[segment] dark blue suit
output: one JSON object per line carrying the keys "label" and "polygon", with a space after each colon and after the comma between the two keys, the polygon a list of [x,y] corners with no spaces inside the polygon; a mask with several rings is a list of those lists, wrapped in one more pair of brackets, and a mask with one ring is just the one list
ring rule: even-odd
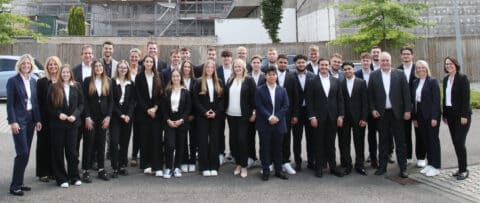
{"label": "dark blue suit", "polygon": [[[277,85],[275,91],[275,105],[273,106],[269,90],[267,84],[265,84],[257,88],[255,95],[256,109],[256,127],[260,136],[260,155],[262,163],[263,173],[270,173],[269,167],[273,159],[276,173],[281,172],[282,168],[282,143],[284,134],[287,132],[287,127],[285,117],[289,107],[289,100],[285,89]],[[270,126],[268,118],[273,115],[279,119],[279,123]]]}
{"label": "dark blue suit", "polygon": [[27,101],[28,101],[26,89],[21,75],[17,74],[9,79],[7,83],[7,111],[8,115],[7,119],[9,124],[18,123],[19,127],[20,127],[19,134],[13,136],[15,146],[16,156],[14,161],[13,176],[12,181],[10,186],[10,190],[19,190],[23,183],[25,169],[27,165],[35,126],[35,123],[40,122],[40,116],[36,91],[36,81],[32,78],[29,79],[30,85],[30,93],[31,91],[30,99],[32,108],[29,112],[27,109]]}
{"label": "dark blue suit", "polygon": [[[219,142],[218,149],[219,154],[225,154],[225,123],[226,117],[225,113],[220,113],[222,114],[218,114],[217,116],[219,120],[218,127],[219,129],[218,134],[219,132],[218,138]],[[221,66],[217,66],[217,76],[220,80],[220,83],[223,89],[225,90],[226,84],[230,76],[227,76],[227,80],[226,81],[224,76],[225,76],[223,68],[223,65],[219,65]],[[232,70],[232,74],[233,72],[233,64],[231,68]]]}

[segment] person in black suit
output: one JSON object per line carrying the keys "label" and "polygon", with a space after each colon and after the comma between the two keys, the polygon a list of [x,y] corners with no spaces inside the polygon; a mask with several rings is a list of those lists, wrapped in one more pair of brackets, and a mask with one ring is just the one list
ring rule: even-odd
{"label": "person in black suit", "polygon": [[139,110],[137,113],[136,118],[140,125],[141,144],[140,149],[140,169],[143,169],[145,174],[151,174],[153,171],[157,177],[163,177],[163,141],[161,120],[163,115],[160,108],[162,98],[163,90],[161,79],[162,77],[155,68],[154,58],[150,56],[144,56],[143,63],[144,71],[137,75],[135,85],[137,96],[137,106]]}
{"label": "person in black suit", "polygon": [[180,168],[180,165],[183,159],[184,153],[184,148],[187,132],[188,134],[188,127],[187,123],[191,108],[191,96],[189,92],[184,86],[184,82],[181,75],[180,70],[173,70],[169,79],[169,83],[166,87],[163,101],[162,110],[164,114],[162,122],[166,123],[165,128],[165,156],[166,164],[163,176],[165,178],[170,178],[172,175],[172,168],[174,177],[181,177],[182,175]]}
{"label": "person in black suit", "polygon": [[262,66],[261,68],[262,72],[266,73],[267,69],[269,69],[270,66],[278,67],[277,65],[278,57],[278,53],[276,49],[272,47],[268,48],[267,56],[267,60],[268,60],[266,64],[262,64]]}
{"label": "person in black suit", "polygon": [[215,65],[215,61],[208,60],[205,64],[202,76],[196,82],[193,94],[193,102],[196,113],[196,121],[198,134],[199,156],[199,169],[202,173],[203,176],[217,176],[219,167],[218,149],[219,141],[219,135],[224,132],[219,127],[219,123],[224,121],[224,119],[221,121],[217,115],[223,114],[224,110],[224,94],[220,79],[217,76]]}
{"label": "person in black suit", "polygon": [[377,119],[377,124],[380,133],[379,146],[379,160],[380,164],[378,169],[374,175],[382,175],[386,173],[388,158],[388,147],[391,145],[390,140],[394,136],[397,159],[400,169],[400,178],[407,178],[406,147],[405,142],[403,120],[410,119],[411,106],[410,95],[410,91],[405,76],[402,71],[391,68],[391,55],[385,51],[380,54],[380,61],[381,69],[373,72],[370,76],[370,80],[368,88],[369,106],[369,110],[373,117]]}
{"label": "person in black suit", "polygon": [[444,60],[444,71],[448,74],[443,80],[443,90],[444,94],[443,101],[443,121],[448,125],[458,161],[458,171],[453,174],[459,181],[468,178],[469,174],[467,167],[467,153],[465,144],[467,135],[470,127],[472,110],[470,104],[470,82],[465,74],[460,73],[460,66],[455,57],[447,56]]}
{"label": "person in black suit", "polygon": [[[193,102],[191,102],[190,112],[188,118],[185,122],[188,133],[188,137],[185,137],[184,156],[182,164],[179,168],[184,172],[196,172],[196,166],[198,147],[198,142],[196,128],[195,116],[195,112],[193,108]],[[183,83],[185,87],[188,91],[190,96],[190,101],[192,101],[193,96],[193,92],[195,85],[196,80],[194,76],[194,66],[191,61],[187,60],[182,63],[180,71],[182,73],[182,77]]]}
{"label": "person in black suit", "polygon": [[[416,74],[416,67],[413,61],[413,49],[410,47],[402,47],[400,51],[402,61],[402,65],[398,66],[398,69],[403,70],[407,80],[410,90],[413,90],[413,80],[417,79]],[[415,133],[415,152],[417,160],[417,167],[423,168],[427,165],[425,160],[426,156],[426,152],[424,147],[423,138],[421,133],[418,128],[414,127]],[[404,125],[407,150],[406,154],[407,158],[407,164],[413,162],[412,158],[413,150],[412,152],[413,147],[412,138],[412,119],[404,121]],[[412,106],[414,104],[412,99]]]}
{"label": "person in black suit", "polygon": [[380,47],[375,45],[375,46],[372,47],[370,51],[372,63],[371,64],[371,70],[376,70],[380,69],[380,62],[379,58],[380,54],[382,51]]}
{"label": "person in black suit", "polygon": [[315,75],[319,74],[318,73],[318,67],[319,51],[319,47],[316,45],[311,45],[309,48],[308,53],[309,59],[307,67],[306,65],[306,70],[313,73]]}
{"label": "person in black suit", "polygon": [[98,166],[98,178],[106,181],[109,180],[106,170],[104,168],[106,136],[106,132],[109,127],[113,106],[113,98],[111,82],[104,70],[103,63],[99,61],[94,61],[92,64],[93,68],[92,69],[91,77],[85,78],[83,89],[85,98],[85,128],[86,128],[83,145],[82,164],[83,173],[82,178],[83,182],[90,183],[91,179],[88,170],[92,168],[92,160],[94,152],[96,152],[96,159]]}
{"label": "person in black suit", "polygon": [[[132,147],[132,151],[130,165],[132,167],[136,167],[138,164],[137,158],[140,150],[140,133],[139,135],[140,124],[135,117],[137,116],[132,116],[130,119],[131,119],[133,124],[132,129],[133,127]],[[131,81],[135,82],[135,79],[137,75],[143,71],[142,69],[143,69],[140,63],[141,52],[138,48],[134,48],[129,51],[129,69],[130,77]],[[138,105],[135,105],[134,112],[135,115],[137,115],[137,112],[142,111],[136,106]],[[134,96],[135,98],[136,101],[136,92]]]}
{"label": "person in black suit", "polygon": [[341,55],[338,53],[334,53],[334,54],[330,59],[330,67],[329,74],[333,77],[341,81],[345,79],[345,77],[341,68],[342,62],[342,55]]}
{"label": "person in black suit", "polygon": [[[51,85],[46,96],[46,102],[45,104],[48,108],[49,126],[51,134],[52,172],[58,185],[63,188],[67,188],[70,184],[78,186],[82,184],[80,180],[78,164],[79,164],[78,154],[76,150],[78,128],[81,126],[80,116],[84,108],[83,88],[73,79],[73,73],[69,65],[63,65],[59,71],[60,75],[57,82]],[[65,159],[66,158],[68,171],[65,170]]]}
{"label": "person in black suit", "polygon": [[170,51],[170,57],[171,65],[166,68],[162,70],[162,74],[163,78],[162,77],[163,85],[165,88],[170,81],[170,79],[171,73],[175,70],[180,70],[181,64],[180,51],[176,49],[174,49]]}
{"label": "person in black suit", "polygon": [[110,139],[111,161],[113,172],[111,175],[112,178],[117,178],[119,174],[122,175],[128,175],[128,171],[126,169],[128,161],[128,150],[132,126],[132,121],[135,105],[136,94],[134,84],[131,80],[131,77],[129,69],[128,62],[124,60],[120,60],[115,70],[116,70],[115,76],[112,80],[113,106],[110,128]]}
{"label": "person in black suit", "polygon": [[303,132],[305,128],[306,145],[307,151],[307,168],[313,168],[314,162],[314,156],[313,149],[314,147],[312,137],[312,129],[310,125],[306,116],[306,94],[306,88],[307,82],[315,77],[314,73],[307,71],[306,66],[307,57],[303,55],[296,55],[294,59],[296,70],[293,74],[295,82],[297,87],[296,91],[298,96],[298,103],[299,107],[298,116],[291,119],[292,123],[293,143],[294,160],[296,164],[295,168],[296,172],[301,170],[302,160],[301,156],[302,148],[302,142]]}
{"label": "person in black suit", "polygon": [[[209,47],[207,50],[207,59],[205,60],[211,60],[215,62],[216,60],[216,49],[213,47]],[[203,72],[203,68],[205,64],[200,64],[202,65],[195,66],[194,69],[194,74],[195,78],[198,78],[202,76]]]}
{"label": "person in black suit", "polygon": [[[222,89],[225,89],[226,84],[228,80],[231,76],[233,72],[233,67],[232,52],[228,51],[229,50],[225,50],[221,52],[221,56],[223,61],[223,64],[218,66],[216,72],[218,75]],[[219,143],[218,148],[220,165],[221,165],[226,161],[228,161],[233,162],[233,158],[231,153],[227,155],[225,153],[225,134],[226,116],[224,113],[220,113],[215,116],[218,117],[219,121],[219,129],[218,133]],[[232,148],[230,145],[230,149]]]}
{"label": "person in black suit", "polygon": [[341,165],[345,167],[344,174],[346,175],[350,174],[352,167],[352,159],[350,154],[351,138],[351,134],[353,130],[353,138],[355,150],[355,168],[356,172],[362,175],[368,175],[364,167],[365,129],[367,124],[368,110],[367,87],[365,81],[354,76],[354,64],[350,62],[344,62],[342,65],[346,79],[341,82],[345,108],[345,114],[343,126],[340,130],[339,139]]}
{"label": "person in black suit", "polygon": [[430,70],[426,61],[420,60],[415,63],[416,76],[419,78],[414,79],[411,91],[413,107],[412,116],[413,124],[420,132],[422,136],[424,145],[423,147],[427,152],[428,165],[421,170],[422,173],[429,177],[438,175],[441,164],[441,158],[439,134],[439,128],[441,115],[440,104],[440,90],[438,82],[436,79],[430,76]]}
{"label": "person in black suit", "polygon": [[249,64],[249,59],[247,59],[247,48],[243,46],[239,46],[237,49],[237,58],[241,59],[246,63],[246,67],[249,74],[250,73],[252,72],[252,67],[250,63]]}
{"label": "person in black suit", "polygon": [[225,106],[229,127],[229,144],[231,148],[232,156],[235,157],[236,167],[234,171],[234,175],[239,175],[243,178],[247,177],[248,155],[249,151],[248,138],[248,123],[254,121],[255,117],[253,114],[255,107],[255,95],[256,85],[254,79],[247,75],[247,71],[245,63],[242,59],[236,59],[234,62],[233,73],[227,82],[225,89]]}
{"label": "person in black suit", "polygon": [[256,112],[256,127],[259,133],[260,141],[260,156],[262,163],[262,180],[266,181],[269,179],[270,171],[270,166],[273,162],[275,170],[275,176],[285,180],[285,179],[289,179],[282,169],[282,146],[283,138],[287,131],[287,127],[285,115],[287,113],[289,105],[288,96],[286,90],[277,85],[277,72],[275,67],[272,66],[266,70],[266,84],[257,87],[255,94]]}
{"label": "person in black suit", "polygon": [[9,192],[14,195],[19,196],[23,196],[25,191],[31,191],[30,187],[24,185],[24,173],[29,159],[31,143],[33,138],[34,130],[39,131],[42,129],[41,119],[38,105],[35,79],[29,76],[30,74],[35,67],[33,56],[26,54],[20,57],[15,66],[17,74],[9,79],[6,86],[7,92],[7,119],[12,131],[12,136],[14,141],[16,154],[14,161],[12,183],[11,181]]}
{"label": "person in black suit", "polygon": [[105,41],[102,46],[102,59],[101,59],[108,77],[111,78],[112,78],[116,75],[114,75],[116,72],[116,68],[118,64],[118,61],[114,59],[113,58],[114,49],[113,42],[109,41]]}
{"label": "person in black suit", "polygon": [[60,59],[56,56],[51,56],[46,59],[45,68],[46,66],[45,77],[41,78],[37,80],[37,92],[39,107],[40,115],[42,119],[42,125],[45,126],[42,130],[37,133],[36,165],[36,175],[41,182],[49,182],[49,177],[53,177],[52,167],[51,160],[51,134],[49,126],[48,106],[46,105],[47,97],[48,90],[51,84],[56,83],[60,74],[59,70],[62,65]]}
{"label": "person in black suit", "polygon": [[342,91],[339,80],[329,75],[329,59],[319,59],[319,75],[315,77],[307,82],[306,97],[306,113],[314,132],[313,146],[315,146],[315,176],[320,177],[324,176],[323,175],[322,167],[328,163],[331,173],[338,177],[342,177],[343,173],[336,167],[335,148],[335,135],[338,127],[342,127],[344,114],[344,101]]}
{"label": "person in black suit", "polygon": [[[159,52],[157,43],[153,41],[149,41],[148,43],[147,41],[147,55],[153,58],[154,60],[155,67],[158,73],[161,73],[163,69],[165,69],[167,66],[166,62],[165,62],[158,58]],[[143,62],[142,63],[143,65]]]}

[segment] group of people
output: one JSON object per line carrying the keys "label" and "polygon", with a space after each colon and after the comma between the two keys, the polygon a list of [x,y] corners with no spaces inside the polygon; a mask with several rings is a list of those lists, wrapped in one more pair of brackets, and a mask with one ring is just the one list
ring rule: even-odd
{"label": "group of people", "polygon": [[[72,68],[55,56],[47,57],[45,64],[45,77],[35,80],[29,75],[35,67],[33,57],[25,53],[16,64],[17,75],[9,79],[7,86],[7,110],[16,152],[10,194],[22,195],[31,189],[22,182],[29,157],[33,134],[37,131],[37,161],[36,174],[40,181],[47,182],[52,179],[62,188],[91,182],[90,172],[95,168],[98,178],[103,180],[128,175],[127,166],[138,167],[145,173],[165,178],[181,177],[182,173],[198,171],[204,176],[217,176],[220,165],[228,158],[236,164],[233,174],[244,178],[248,176],[248,169],[257,161],[256,137],[257,131],[260,143],[261,179],[268,180],[272,170],[276,177],[283,179],[302,170],[302,140],[305,133],[307,166],[318,177],[322,177],[325,168],[338,177],[350,174],[353,170],[362,175],[367,175],[364,162],[377,169],[375,175],[385,175],[388,162],[394,163],[391,155],[395,149],[401,177],[407,179],[407,164],[412,161],[412,127],[414,125],[416,164],[427,177],[439,175],[441,166],[439,134],[441,119],[448,125],[457,156],[459,169],[454,175],[459,181],[468,177],[465,142],[471,121],[469,82],[454,57],[445,57],[444,69],[447,74],[443,81],[443,109],[440,103],[440,87],[438,81],[432,77],[428,63],[422,60],[413,61],[413,49],[405,46],[400,50],[402,63],[398,68],[392,68],[391,55],[375,47],[359,56],[362,68],[356,71],[353,62],[343,62],[341,54],[335,54],[330,58],[320,58],[319,46],[309,46],[308,56],[299,54],[293,58],[295,70],[289,70],[288,58],[273,48],[268,49],[267,63],[258,54],[248,59],[246,47],[237,48],[237,58],[233,60],[232,51],[221,51],[222,63],[216,66],[216,48],[208,48],[205,63],[196,67],[190,60],[190,50],[186,48],[170,50],[170,65],[158,58],[158,45],[154,42],[148,42],[145,57],[138,48],[131,49],[127,60],[113,60],[114,43],[107,41],[102,46],[102,58],[95,60],[92,45],[83,45],[81,52],[82,63]],[[230,155],[225,152],[225,128],[228,122]],[[340,153],[340,166],[336,162],[335,141],[337,136]],[[111,172],[107,172],[104,162],[106,154],[111,161]],[[368,128],[368,156],[365,160],[365,132]],[[351,156],[352,131],[355,155],[354,165]],[[132,155],[129,163],[128,151],[132,134]],[[81,171],[79,164],[80,142],[82,144]],[[294,168],[290,161],[292,141]]]}

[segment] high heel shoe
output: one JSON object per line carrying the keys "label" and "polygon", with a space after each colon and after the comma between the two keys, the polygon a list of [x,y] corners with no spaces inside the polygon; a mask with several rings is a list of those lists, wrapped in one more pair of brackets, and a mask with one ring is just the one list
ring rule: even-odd
{"label": "high heel shoe", "polygon": [[248,174],[247,169],[248,168],[241,168],[241,170],[240,174],[241,178],[246,178]]}
{"label": "high heel shoe", "polygon": [[236,167],[233,173],[235,176],[240,174],[241,170],[241,166],[236,166]]}

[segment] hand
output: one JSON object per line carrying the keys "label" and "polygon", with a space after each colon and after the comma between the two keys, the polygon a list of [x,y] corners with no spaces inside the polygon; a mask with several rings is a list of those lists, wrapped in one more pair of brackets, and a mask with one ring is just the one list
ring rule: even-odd
{"label": "hand", "polygon": [[168,126],[171,128],[176,128],[177,127],[172,120],[168,119],[167,122]]}
{"label": "hand", "polygon": [[85,127],[89,130],[93,130],[93,128],[94,122],[89,118],[87,118],[85,122]]}
{"label": "hand", "polygon": [[378,119],[380,116],[379,112],[375,110],[373,111],[372,112],[372,116],[376,119]]}
{"label": "hand", "polygon": [[343,125],[343,117],[338,117],[337,120],[337,125],[338,127],[342,127]]}
{"label": "hand", "polygon": [[124,118],[123,119],[125,123],[129,123],[130,119],[131,118],[127,115],[124,115]]}
{"label": "hand", "polygon": [[410,120],[411,116],[410,112],[405,112],[404,115],[404,120]]}
{"label": "hand", "polygon": [[445,124],[449,124],[448,123],[446,118],[444,118],[442,119]]}
{"label": "hand", "polygon": [[417,120],[413,120],[413,126],[416,128],[418,128],[418,124]]}
{"label": "hand", "polygon": [[292,125],[294,125],[298,123],[298,118],[296,117],[292,117],[290,122],[291,122]]}
{"label": "hand", "polygon": [[461,117],[461,125],[467,125],[468,121],[468,119],[464,117]]}
{"label": "hand", "polygon": [[318,126],[318,122],[316,118],[312,118],[310,121],[311,125],[313,128],[317,128]]}
{"label": "hand", "polygon": [[194,120],[194,116],[190,115],[192,116],[188,116],[188,121],[190,121],[190,122]]}
{"label": "hand", "polygon": [[76,121],[76,117],[72,115],[68,117],[67,116],[67,120],[72,123]]}
{"label": "hand", "polygon": [[367,123],[366,121],[360,120],[359,125],[361,127],[366,127]]}
{"label": "hand", "polygon": [[184,122],[184,120],[182,119],[178,119],[180,120],[173,121],[174,124],[176,128],[180,127]]}
{"label": "hand", "polygon": [[432,119],[431,123],[432,127],[436,127],[438,123],[438,121],[433,119]]}
{"label": "hand", "polygon": [[153,107],[147,110],[148,115],[153,119],[154,117],[155,119],[157,108]]}
{"label": "hand", "polygon": [[41,131],[42,127],[42,126],[41,122],[37,122],[35,126],[36,131]]}
{"label": "hand", "polygon": [[67,119],[68,117],[66,114],[62,113],[60,113],[59,118],[59,119],[63,121]]}
{"label": "hand", "polygon": [[250,118],[249,117],[249,122],[253,122],[251,123],[255,122],[256,118],[256,114],[252,114]]}
{"label": "hand", "polygon": [[105,117],[103,121],[102,122],[102,127],[103,129],[107,129],[109,126],[110,121],[110,117]]}
{"label": "hand", "polygon": [[210,111],[209,116],[208,114],[207,118],[212,119],[214,119],[216,115],[217,114],[213,111]]}
{"label": "hand", "polygon": [[279,120],[276,116],[272,116],[269,121],[270,126],[271,125],[274,125],[278,123],[279,121]]}
{"label": "hand", "polygon": [[11,124],[11,129],[13,134],[15,135],[19,134],[20,128],[19,124],[16,122],[15,122]]}

